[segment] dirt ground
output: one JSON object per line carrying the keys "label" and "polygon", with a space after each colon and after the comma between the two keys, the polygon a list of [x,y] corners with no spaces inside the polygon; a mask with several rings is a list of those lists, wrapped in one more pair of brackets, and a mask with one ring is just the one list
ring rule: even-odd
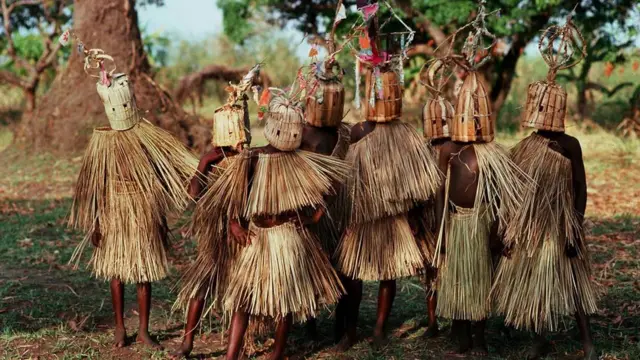
{"label": "dirt ground", "polygon": [[[0,297],[0,359],[164,359],[167,353],[163,351],[150,351],[136,344],[124,349],[112,348],[113,324],[108,284],[92,278],[83,261],[78,269],[67,263],[82,235],[65,228],[72,190],[81,159],[80,153],[70,156],[47,155],[27,156],[11,146],[0,153]],[[601,286],[602,294],[599,313],[591,319],[596,342],[603,359],[640,359],[640,183],[640,146],[637,141],[623,141],[607,134],[577,133],[583,145],[589,185],[588,219],[591,230],[588,240],[594,267],[594,278]],[[319,342],[308,340],[302,326],[296,326],[290,338],[288,355],[293,359],[442,359],[449,346],[447,322],[442,322],[441,337],[423,340],[426,318],[424,292],[416,279],[400,280],[390,325],[391,341],[386,347],[375,351],[367,341],[375,321],[377,284],[366,284],[359,330],[363,340],[346,354],[332,352],[332,320],[329,308],[319,319]],[[181,269],[194,258],[194,243],[189,239],[182,239],[178,231],[184,218],[173,224],[175,239],[171,247],[172,277],[153,285],[152,332],[167,349],[174,349],[181,342],[183,314],[170,311],[176,294],[172,289],[178,280]],[[531,340],[530,335],[504,327],[497,317],[490,321],[487,335],[492,359],[522,359]],[[213,317],[203,321],[203,328],[196,341],[194,353],[197,358],[205,359],[222,357],[225,345],[219,321]],[[575,323],[567,318],[564,330],[550,335],[554,347],[549,359],[575,359],[582,356]],[[137,327],[135,287],[126,287],[126,323],[129,337],[135,338]],[[269,349],[272,339],[258,339],[249,351],[248,357],[262,357]],[[502,136],[501,141],[511,145],[525,134]]]}

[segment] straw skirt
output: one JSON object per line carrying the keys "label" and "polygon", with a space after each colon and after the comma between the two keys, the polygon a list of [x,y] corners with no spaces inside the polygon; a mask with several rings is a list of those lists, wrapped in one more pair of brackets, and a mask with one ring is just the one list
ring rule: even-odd
{"label": "straw skirt", "polygon": [[109,206],[115,209],[127,210],[126,216],[119,217],[118,228],[104,227],[102,231],[102,238],[98,247],[94,249],[90,262],[94,276],[105,280],[118,279],[127,284],[159,281],[168,275],[168,263],[166,251],[166,231],[162,223],[155,218],[153,213],[148,213],[144,207],[133,207],[132,197],[144,197],[143,193],[130,193],[121,193],[109,199]]}
{"label": "straw skirt", "polygon": [[556,239],[548,239],[543,242],[532,256],[528,256],[527,251],[523,249],[516,251],[510,259],[502,258],[498,268],[492,296],[495,300],[496,311],[505,317],[505,323],[518,329],[533,331],[539,333],[558,330],[560,322],[563,316],[573,316],[579,310],[586,314],[591,314],[597,311],[597,294],[589,275],[590,271],[586,257],[568,258],[565,253],[565,247]]}
{"label": "straw skirt", "polygon": [[490,215],[485,206],[474,209],[456,207],[457,212],[448,214],[448,225],[446,239],[446,254],[442,265],[439,270],[437,315],[449,319],[478,321],[486,319],[490,313],[490,295],[492,280],[492,259],[489,245],[490,227]]}
{"label": "straw skirt", "polygon": [[[578,310],[588,315],[597,311],[597,290],[592,280],[588,253],[585,243],[583,227],[574,206],[574,196],[571,161],[550,147],[555,145],[548,139],[534,133],[516,145],[512,152],[513,159],[538,185],[534,191],[526,194],[522,211],[518,213],[513,225],[509,227],[505,237],[507,243],[513,246],[511,259],[503,258],[499,265],[492,293],[497,312],[505,316],[506,323],[520,329],[532,330],[538,332],[557,330],[563,316],[573,316]],[[574,246],[579,255],[570,259],[566,254],[566,246]]]}
{"label": "straw skirt", "polygon": [[69,224],[88,233],[75,251],[70,262],[78,262],[83,250],[89,245],[93,231],[99,231],[102,236],[99,246],[95,248],[90,262],[95,276],[108,280],[115,278],[127,283],[153,282],[166,277],[167,269],[165,215],[172,211],[179,211],[188,204],[189,198],[186,188],[187,183],[196,172],[197,160],[183,145],[168,133],[144,121],[125,131],[115,131],[108,128],[95,129],[85,154],[76,186]]}
{"label": "straw skirt", "polygon": [[336,252],[336,263],[339,270],[346,275],[352,278],[367,281],[391,280],[416,275],[423,267],[424,259],[418,239],[413,234],[406,215],[400,215],[358,224],[353,224],[347,228]]}
{"label": "straw skirt", "polygon": [[337,275],[316,239],[308,230],[298,228],[291,222],[269,228],[261,228],[252,223],[250,227],[251,237],[251,244],[242,250],[232,272],[225,298],[225,311],[243,311],[255,316],[279,319],[289,314],[293,314],[296,321],[302,322],[311,317],[316,317],[323,306],[336,303],[344,291]]}

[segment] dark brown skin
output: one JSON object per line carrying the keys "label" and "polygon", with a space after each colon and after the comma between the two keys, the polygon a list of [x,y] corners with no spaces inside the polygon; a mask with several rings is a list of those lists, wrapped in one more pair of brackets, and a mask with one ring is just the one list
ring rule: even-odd
{"label": "dark brown skin", "polygon": [[[336,348],[339,351],[345,351],[354,345],[357,341],[357,322],[360,304],[362,299],[363,284],[362,281],[354,279],[345,279],[344,284],[348,294],[342,298],[338,305],[338,309],[346,314],[346,326],[345,335]],[[373,342],[375,346],[381,346],[387,342],[386,327],[395,297],[396,293],[396,284],[395,280],[380,281],[378,299],[378,303],[376,319],[376,324],[374,331]],[[351,130],[351,144],[356,143],[372,132],[376,128],[376,123],[371,121],[364,121],[353,126]]]}
{"label": "dark brown skin", "polygon": [[[440,149],[438,166],[445,175],[450,167],[449,182],[449,201],[460,207],[473,208],[478,185],[477,176],[479,169],[475,152],[470,143],[455,142],[450,140],[443,143]],[[472,339],[471,321],[454,320],[452,326],[452,336],[458,343],[457,348],[449,355],[456,356],[465,356],[469,352],[475,356],[488,356],[484,333],[486,321],[478,321],[474,327],[475,339]],[[437,223],[441,224],[444,212],[446,184],[444,181],[436,196],[436,215]],[[441,253],[446,255],[446,230],[443,234]]]}
{"label": "dark brown skin", "polygon": [[334,127],[316,127],[308,125],[304,125],[302,143],[299,149],[326,155],[331,155],[339,140],[338,129]]}
{"label": "dark brown skin", "polygon": [[[239,149],[235,149],[228,147],[215,147],[201,157],[198,167],[198,171],[205,177],[194,176],[191,181],[189,191],[190,196],[196,201],[200,198],[204,191],[206,185],[205,180],[214,166],[221,162],[224,158],[234,156],[239,153]],[[185,332],[183,341],[179,348],[170,354],[172,358],[181,358],[188,357],[192,350],[194,338],[202,313],[205,302],[206,288],[201,288],[196,297],[190,300],[187,316],[187,322],[185,326]]]}
{"label": "dark brown skin", "polygon": [[[339,139],[338,129],[334,127],[316,127],[309,125],[304,125],[302,142],[300,148],[302,150],[318,153],[325,155],[331,155],[337,144]],[[306,327],[307,336],[313,340],[316,340],[318,336],[316,322],[316,318],[311,318],[306,323],[305,329]],[[337,311],[336,316],[336,332],[341,332],[340,328],[337,324],[343,323],[344,319],[338,316],[340,312]],[[331,257],[332,253],[327,255]]]}
{"label": "dark brown skin", "polygon": [[[551,149],[560,153],[571,161],[573,182],[574,200],[574,206],[579,216],[579,224],[583,223],[587,200],[587,189],[586,176],[581,147],[579,141],[575,138],[563,132],[557,132],[538,130],[537,133],[551,141],[549,145]],[[588,360],[597,360],[598,356],[593,341],[589,323],[589,316],[578,310],[575,316],[581,336],[585,356],[584,358]],[[550,346],[544,335],[536,335],[534,345],[528,355],[528,359],[538,359],[542,358],[549,352]],[[566,251],[566,255],[571,258],[576,257],[578,253],[575,247],[567,247]]]}
{"label": "dark brown skin", "polygon": [[[241,354],[244,337],[248,324],[249,316],[246,312],[236,311],[233,316],[229,333],[229,342],[225,359],[230,360],[235,360],[239,358]],[[259,227],[267,228],[281,225],[288,222],[296,222],[301,226],[312,223],[316,223],[320,220],[324,213],[322,209],[317,209],[311,217],[307,218],[301,216],[295,211],[269,216],[257,216],[252,219],[252,222]],[[284,355],[286,347],[287,336],[292,323],[292,316],[289,314],[283,318],[278,320],[274,349],[269,358],[272,360],[284,359]],[[237,221],[235,221],[230,224],[232,235],[237,242],[244,246],[250,245],[250,234],[247,228],[247,224],[243,224]],[[273,154],[282,152],[270,145],[266,146],[252,149],[252,163],[250,171],[249,187],[251,186],[254,170],[256,166],[259,154]]]}

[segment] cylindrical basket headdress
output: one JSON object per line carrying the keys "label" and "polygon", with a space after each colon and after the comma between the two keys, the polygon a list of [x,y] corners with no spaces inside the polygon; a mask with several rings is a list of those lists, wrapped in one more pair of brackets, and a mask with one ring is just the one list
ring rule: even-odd
{"label": "cylindrical basket headdress", "polygon": [[115,74],[111,80],[110,85],[104,85],[100,82],[97,83],[97,91],[104,105],[106,114],[112,129],[122,131],[130,129],[140,121],[141,117],[137,108],[135,98],[127,74]]}
{"label": "cylindrical basket headdress", "polygon": [[213,120],[212,145],[218,147],[230,146],[234,147],[241,143],[250,143],[250,123],[248,110],[245,102],[245,106],[235,104],[233,105],[227,104],[215,110]]}
{"label": "cylindrical basket headdress", "polygon": [[[419,75],[421,84],[425,86],[428,91],[429,95],[423,109],[422,115],[423,127],[423,134],[426,140],[449,139],[450,137],[449,127],[454,115],[454,108],[450,101],[442,95],[443,89],[451,76],[447,74],[449,66],[444,61],[440,59],[435,60],[425,64],[421,70]],[[422,82],[421,78],[426,69],[426,82]]]}
{"label": "cylindrical basket headdress", "polygon": [[437,96],[437,98],[428,98],[423,110],[423,131],[425,139],[434,140],[446,138],[450,138],[449,125],[450,124],[454,114],[454,109],[452,104],[446,99],[441,96]]}
{"label": "cylindrical basket headdress", "polygon": [[[528,88],[526,110],[521,120],[523,126],[544,130],[560,132],[565,131],[565,124],[567,93],[562,87],[555,82],[557,71],[573,67],[583,59],[586,53],[586,44],[580,32],[569,19],[564,26],[552,26],[546,29],[541,38],[538,46],[544,60],[549,67],[546,81],[538,81],[530,84]],[[554,46],[554,41],[559,41],[559,45]]]}
{"label": "cylindrical basket headdress", "polygon": [[305,115],[305,120],[307,124],[317,127],[337,127],[341,124],[344,113],[344,104],[345,94],[344,87],[341,81],[341,76],[332,76],[329,74],[315,74],[315,82],[316,90],[306,98]]}
{"label": "cylindrical basket headdress", "polygon": [[452,121],[450,130],[452,140],[456,141],[469,142],[475,141],[480,142],[490,142],[494,140],[495,135],[494,124],[491,118],[491,104],[487,87],[482,79],[475,71],[471,71],[467,76],[460,90],[459,96],[456,104],[454,117]]}
{"label": "cylindrical basket headdress", "polygon": [[366,76],[365,89],[366,94],[372,94],[368,101],[365,101],[364,111],[365,119],[369,121],[384,123],[400,118],[402,115],[402,98],[403,88],[401,84],[399,75],[392,68],[384,69],[384,68],[379,71],[370,70]]}
{"label": "cylindrical basket headdress", "polygon": [[565,127],[565,119],[567,94],[565,90],[555,82],[537,81],[529,85],[528,90],[525,114],[522,120],[523,126],[530,127],[542,130],[557,131],[564,131]]}
{"label": "cylindrical basket headdress", "polygon": [[293,151],[300,147],[302,140],[302,134],[304,126],[303,114],[301,108],[295,104],[291,104],[289,100],[282,96],[276,96],[271,101],[269,105],[269,111],[266,116],[266,122],[264,130],[264,135],[270,145],[282,151]]}

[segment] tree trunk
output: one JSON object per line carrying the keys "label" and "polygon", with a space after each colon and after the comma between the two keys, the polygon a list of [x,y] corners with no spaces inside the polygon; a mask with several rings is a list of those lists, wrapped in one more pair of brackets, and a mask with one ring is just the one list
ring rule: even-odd
{"label": "tree trunk", "polygon": [[[199,124],[175,104],[168,94],[153,81],[153,74],[142,44],[135,7],[135,0],[112,0],[90,1],[75,1],[74,7],[73,30],[84,43],[87,48],[100,48],[115,59],[118,73],[128,73],[132,84],[138,105],[147,120],[171,132],[186,144],[202,151],[209,142],[210,130]],[[46,147],[58,150],[76,150],[85,146],[93,128],[108,125],[103,105],[96,91],[96,79],[87,76],[83,70],[83,56],[73,50],[68,66],[59,73],[47,94],[42,99],[32,115],[27,115],[23,122],[23,127],[19,137],[38,148]]]}
{"label": "tree trunk", "polygon": [[23,88],[23,93],[25,97],[26,103],[25,113],[29,114],[32,113],[36,106],[36,92],[35,88]]}
{"label": "tree trunk", "polygon": [[586,82],[584,79],[580,79],[576,82],[577,94],[577,109],[580,120],[582,121],[585,119],[587,112],[587,91]]}
{"label": "tree trunk", "polygon": [[587,102],[588,81],[588,77],[592,64],[592,60],[588,55],[584,60],[580,72],[579,77],[576,82],[577,96],[577,109],[580,120],[584,121],[587,114],[588,100]]}
{"label": "tree trunk", "polygon": [[491,73],[496,74],[493,81],[490,94],[492,105],[492,116],[495,122],[502,107],[503,106],[510,91],[513,80],[515,76],[517,63],[524,48],[525,48],[529,40],[517,35],[510,49],[500,62],[491,67],[486,68],[490,73],[485,73],[488,79],[491,79]]}

